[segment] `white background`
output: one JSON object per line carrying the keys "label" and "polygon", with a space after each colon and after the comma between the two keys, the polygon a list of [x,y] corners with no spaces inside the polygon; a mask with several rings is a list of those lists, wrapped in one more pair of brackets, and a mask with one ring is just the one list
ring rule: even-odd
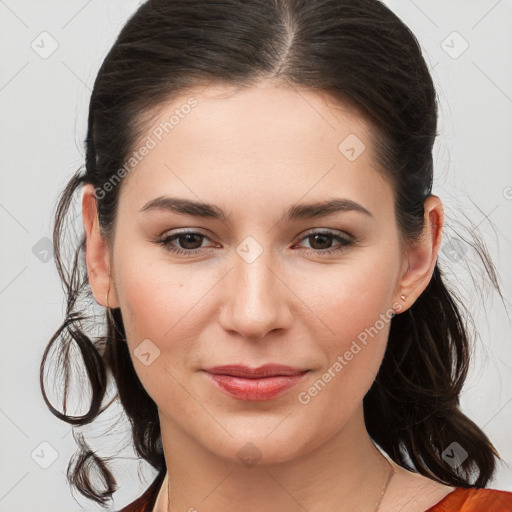
{"label": "white background", "polygon": [[[51,238],[55,200],[69,178],[83,164],[88,101],[95,75],[122,25],[140,3],[133,0],[47,0],[0,0],[0,135],[1,157],[0,218],[1,236],[0,317],[2,333],[0,347],[0,512],[65,512],[100,509],[91,502],[71,495],[65,476],[67,463],[75,448],[70,426],[57,420],[46,408],[39,390],[39,365],[45,345],[64,318],[64,298],[51,253],[45,262],[45,237]],[[512,346],[511,323],[499,298],[487,289],[475,288],[472,277],[478,278],[474,252],[468,245],[453,243],[455,220],[469,216],[487,243],[502,279],[503,292],[509,303],[512,296],[512,169],[512,0],[387,0],[387,4],[407,23],[420,41],[437,86],[440,102],[439,136],[435,148],[435,192],[444,202],[448,218],[440,264],[470,305],[479,330],[474,359],[461,402],[462,410],[486,432],[506,462],[512,463]],[[134,459],[130,449],[122,453],[133,458],[115,464],[121,489],[115,496],[114,511],[138,497],[154,477],[154,470]],[[56,50],[50,57],[43,59],[30,45],[40,43],[44,30],[59,43]],[[503,463],[489,487],[512,491],[512,469]],[[108,418],[100,419],[94,431],[100,435],[108,425]],[[58,458],[45,470],[39,464],[50,463],[54,449]],[[116,433],[105,444],[114,446]],[[114,430],[127,429],[124,423]]]}

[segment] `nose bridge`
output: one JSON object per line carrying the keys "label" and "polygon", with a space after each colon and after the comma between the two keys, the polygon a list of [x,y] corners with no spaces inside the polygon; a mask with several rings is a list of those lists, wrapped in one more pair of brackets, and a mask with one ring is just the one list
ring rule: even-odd
{"label": "nose bridge", "polygon": [[223,321],[225,329],[237,331],[245,337],[252,338],[259,338],[263,337],[272,330],[289,326],[291,319],[286,288],[278,277],[279,273],[271,253],[256,245],[255,241],[246,240],[237,247],[237,253],[234,257],[234,269],[230,274],[227,289],[228,296],[224,308]]}

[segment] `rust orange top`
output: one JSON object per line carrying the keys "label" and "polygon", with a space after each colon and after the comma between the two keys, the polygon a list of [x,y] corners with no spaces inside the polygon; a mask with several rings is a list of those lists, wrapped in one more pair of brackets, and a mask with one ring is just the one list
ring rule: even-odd
{"label": "rust orange top", "polygon": [[[459,487],[450,493],[435,505],[424,512],[512,512],[512,492],[490,489],[465,488]],[[130,504],[118,512],[152,512],[161,485],[165,476],[165,471],[158,474],[156,478],[153,482],[141,496]]]}
{"label": "rust orange top", "polygon": [[463,488],[459,487],[450,493],[433,507],[429,508],[426,512],[512,512],[512,493],[504,491],[489,489]]}

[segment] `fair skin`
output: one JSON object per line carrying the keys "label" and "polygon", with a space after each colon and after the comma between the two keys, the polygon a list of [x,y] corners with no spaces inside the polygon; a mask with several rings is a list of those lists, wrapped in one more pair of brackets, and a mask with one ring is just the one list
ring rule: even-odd
{"label": "fair skin", "polygon": [[[101,304],[121,310],[134,367],[145,389],[158,406],[167,473],[154,512],[237,510],[255,512],[373,511],[390,469],[370,438],[364,424],[362,402],[382,362],[389,332],[388,321],[325,387],[305,405],[298,400],[299,392],[307,392],[349,348],[357,337],[389,311],[404,312],[424,290],[432,275],[442,238],[443,207],[436,195],[425,199],[425,226],[420,242],[400,248],[400,237],[394,215],[393,189],[377,169],[368,124],[359,115],[312,92],[263,83],[247,89],[230,90],[225,85],[194,90],[161,107],[145,137],[192,96],[199,102],[141,161],[121,185],[114,240],[110,246],[99,234],[93,186],[84,185],[83,202],[87,270],[94,297]],[[200,369],[220,364],[241,364],[254,367],[270,362],[310,369],[304,381],[281,396],[262,402],[236,400],[213,387]],[[379,511],[423,512],[453,490],[394,465],[396,471]],[[225,219],[180,214],[164,209],[141,210],[149,201],[163,195],[209,203],[224,211]],[[352,209],[314,218],[286,219],[285,214],[291,206],[320,202],[341,197],[362,205],[370,214]],[[337,147],[351,133],[367,148],[352,162]],[[161,352],[148,366],[142,363],[133,351],[146,339]],[[250,264],[236,250],[246,237],[253,237],[262,251]],[[166,246],[189,252],[176,255],[154,241],[184,229],[204,236],[176,238]],[[239,456],[250,442],[261,458],[248,467]],[[333,237],[315,239],[310,232],[328,231],[356,242],[344,247]]]}

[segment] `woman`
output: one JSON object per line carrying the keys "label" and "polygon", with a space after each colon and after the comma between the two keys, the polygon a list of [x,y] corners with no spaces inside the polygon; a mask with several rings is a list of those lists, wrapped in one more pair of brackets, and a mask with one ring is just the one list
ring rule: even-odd
{"label": "woman", "polygon": [[[492,477],[498,455],[488,437],[457,408],[469,361],[469,341],[458,306],[446,287],[437,261],[444,219],[442,201],[432,193],[432,148],[437,131],[436,92],[417,41],[406,26],[378,0],[266,0],[213,2],[162,0],[144,3],[124,27],[98,73],[90,103],[85,174],[76,173],[61,196],[55,227],[56,260],[69,294],[68,316],[46,348],[41,367],[41,383],[46,402],[56,416],[74,425],[86,425],[100,414],[110,371],[132,426],[135,451],[159,472],[149,490],[122,511],[156,512],[237,510],[342,511],[511,510],[512,493],[484,488]],[[65,372],[71,367],[69,343],[79,346],[93,393],[89,412],[79,417],[57,411],[46,397],[43,378],[47,354],[60,341]],[[70,469],[70,481],[86,496],[104,505],[116,489],[116,481],[106,462],[78,436],[81,450]],[[59,255],[65,215],[76,190],[81,190],[84,232],[71,274],[66,273]],[[107,310],[107,335],[96,339],[85,330],[81,299],[91,295]]]}

